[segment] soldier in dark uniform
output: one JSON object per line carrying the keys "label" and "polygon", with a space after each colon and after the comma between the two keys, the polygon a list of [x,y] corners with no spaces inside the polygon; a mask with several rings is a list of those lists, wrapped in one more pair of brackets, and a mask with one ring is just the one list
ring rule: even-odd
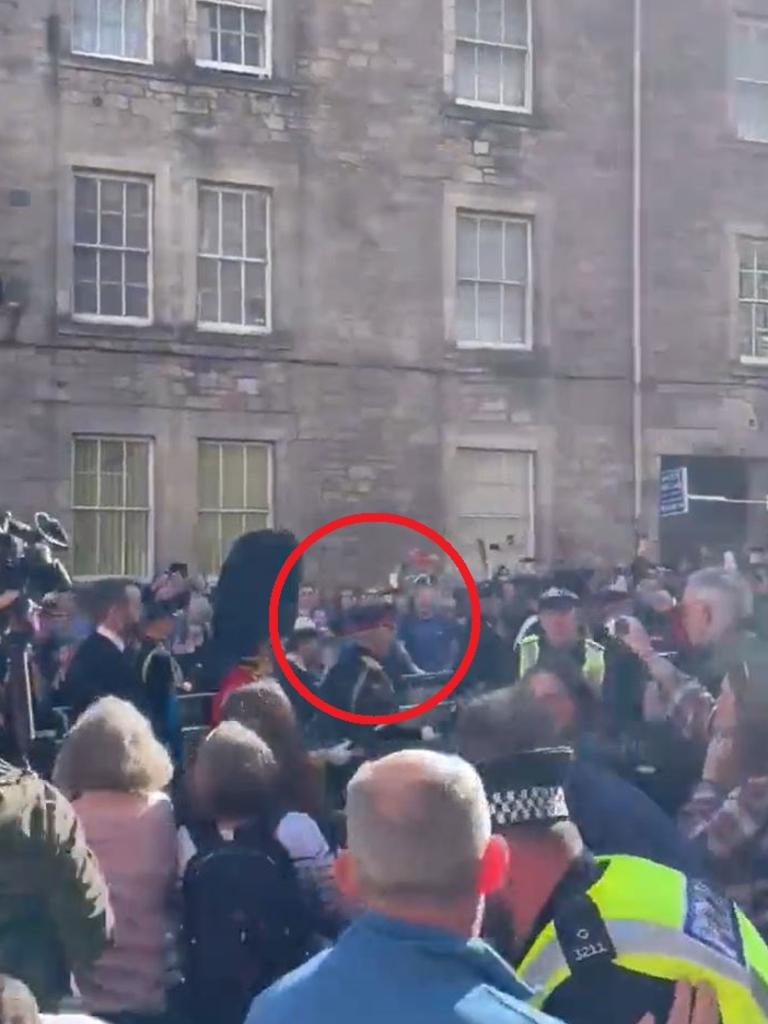
{"label": "soldier in dark uniform", "polygon": [[166,747],[178,766],[183,757],[182,737],[178,702],[178,693],[183,682],[183,675],[180,667],[171,653],[168,644],[175,623],[176,609],[172,603],[150,600],[143,606],[142,621],[140,625],[142,639],[137,658],[138,673],[144,690],[144,704],[156,736]]}
{"label": "soldier in dark uniform", "polygon": [[[321,694],[324,700],[338,708],[357,714],[368,715],[390,714],[398,710],[398,703],[393,683],[382,666],[394,644],[396,619],[394,606],[385,602],[380,601],[354,607],[349,613],[345,626],[347,641],[343,646],[337,663],[329,672],[322,687]],[[361,727],[335,720],[343,739],[359,736]]]}

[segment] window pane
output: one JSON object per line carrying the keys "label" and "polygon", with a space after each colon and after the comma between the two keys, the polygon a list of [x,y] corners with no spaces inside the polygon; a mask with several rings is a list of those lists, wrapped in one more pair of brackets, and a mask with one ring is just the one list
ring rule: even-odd
{"label": "window pane", "polygon": [[456,5],[456,31],[458,36],[465,36],[469,38],[477,38],[477,6],[478,0],[457,0]]}
{"label": "window pane", "polygon": [[268,515],[265,513],[252,513],[244,516],[244,531],[254,531],[267,528],[269,524],[268,519]]}
{"label": "window pane", "polygon": [[519,345],[525,343],[525,291],[522,287],[510,286],[504,286],[504,339],[508,344]]}
{"label": "window pane", "polygon": [[98,476],[96,470],[96,460],[94,453],[92,469],[88,470],[78,468],[76,462],[73,484],[73,506],[96,507],[98,499]]}
{"label": "window pane", "polygon": [[521,107],[525,105],[526,54],[522,51],[516,50],[504,50],[503,55],[503,96],[502,101],[504,105],[512,107]]}
{"label": "window pane", "polygon": [[225,192],[222,196],[222,253],[231,256],[243,256],[243,196],[238,193]]}
{"label": "window pane", "polygon": [[124,187],[122,182],[109,179],[101,179],[101,206],[102,212],[118,213],[122,215],[124,207]]}
{"label": "window pane", "polygon": [[134,317],[143,319],[147,319],[149,314],[149,298],[147,289],[142,286],[134,286],[128,285],[125,290],[125,315],[129,317]]}
{"label": "window pane", "polygon": [[240,66],[243,62],[243,36],[238,32],[237,34],[226,32],[222,32],[220,39],[220,58],[222,63]]}
{"label": "window pane", "polygon": [[499,281],[503,280],[503,243],[504,225],[500,220],[481,219],[479,223],[479,275],[482,280]]}
{"label": "window pane", "polygon": [[85,282],[95,282],[97,279],[97,251],[94,249],[84,249],[76,248],[74,255],[74,277],[76,285]]}
{"label": "window pane", "polygon": [[74,7],[72,43],[72,50],[89,53],[95,53],[97,46],[97,0],[75,0]]}
{"label": "window pane", "polygon": [[98,513],[91,511],[75,511],[73,515],[73,570],[76,575],[96,575],[98,570],[97,551],[97,519]]}
{"label": "window pane", "polygon": [[249,325],[261,326],[266,324],[266,267],[262,264],[246,264],[246,320]]}
{"label": "window pane", "polygon": [[248,258],[266,259],[267,253],[267,197],[265,193],[251,192],[246,195],[247,254]]}
{"label": "window pane", "polygon": [[738,135],[742,138],[758,141],[768,141],[768,86],[742,82],[738,82],[736,92],[736,110]]}
{"label": "window pane", "polygon": [[464,99],[476,100],[476,81],[475,72],[477,47],[473,44],[458,42],[456,48],[456,88],[457,96]]}
{"label": "window pane", "polygon": [[479,0],[479,38],[489,42],[502,42],[502,18],[503,4],[502,0]]}
{"label": "window pane", "polygon": [[97,565],[97,573],[104,575],[120,575],[124,572],[123,565],[123,513],[119,511],[99,513],[99,547]]}
{"label": "window pane", "polygon": [[527,7],[527,0],[504,0],[505,24],[504,41],[509,44],[527,46],[528,40]]}
{"label": "window pane", "polygon": [[476,218],[471,217],[459,216],[458,220],[457,243],[457,254],[458,278],[476,279],[478,274],[477,255],[478,224]]}
{"label": "window pane", "polygon": [[501,323],[502,291],[501,286],[482,284],[478,286],[479,306],[479,338],[480,342],[498,344],[502,339]]}
{"label": "window pane", "polygon": [[504,234],[505,252],[505,258],[504,279],[508,281],[523,282],[527,281],[528,260],[527,229],[525,224],[506,222]]}
{"label": "window pane", "polygon": [[132,248],[146,250],[149,248],[149,223],[147,213],[129,214],[126,223],[126,245]]}
{"label": "window pane", "polygon": [[756,296],[756,275],[750,270],[742,270],[739,275],[740,283],[740,298],[745,299],[754,299]]}
{"label": "window pane", "polygon": [[198,262],[198,317],[201,322],[208,323],[215,323],[219,321],[218,298],[218,260],[200,258]]}
{"label": "window pane", "polygon": [[750,304],[743,304],[740,308],[739,312],[742,341],[742,352],[747,355],[754,355],[755,351],[753,331],[753,306]]}
{"label": "window pane", "polygon": [[148,446],[141,442],[127,442],[125,446],[126,488],[126,494],[125,503],[127,508],[145,508],[149,506],[149,455]]}
{"label": "window pane", "polygon": [[124,315],[122,285],[102,285],[99,290],[100,305],[99,312],[102,316],[121,317]]}
{"label": "window pane", "polygon": [[98,240],[98,221],[96,212],[76,206],[75,215],[75,242],[95,244]]}
{"label": "window pane", "polygon": [[477,341],[476,318],[476,285],[463,283],[458,286],[457,305],[457,335],[459,341]]}
{"label": "window pane", "polygon": [[101,243],[106,246],[117,247],[122,247],[124,243],[123,230],[123,219],[121,214],[107,213],[101,215]]}
{"label": "window pane", "polygon": [[101,500],[102,507],[118,506],[122,505],[123,494],[124,454],[124,445],[122,441],[109,441],[105,440],[100,443],[100,471],[102,487]]}
{"label": "window pane", "polygon": [[223,558],[226,558],[233,544],[244,532],[244,518],[241,512],[238,514],[225,514],[221,516],[221,531],[222,535],[221,552]]}
{"label": "window pane", "polygon": [[221,266],[221,301],[222,305],[221,322],[232,324],[242,324],[243,319],[242,304],[242,273],[241,264],[229,261],[224,261]]}
{"label": "window pane", "polygon": [[246,507],[253,509],[266,509],[269,504],[268,496],[269,492],[269,451],[266,447],[254,446],[248,446],[246,450]]}
{"label": "window pane", "polygon": [[124,54],[123,43],[122,0],[99,0],[99,9],[100,13],[99,32],[100,41],[99,52],[105,54],[119,56]]}
{"label": "window pane", "polygon": [[139,577],[148,575],[148,534],[149,518],[146,512],[127,512],[124,517],[125,527],[125,573],[130,576]]}
{"label": "window pane", "polygon": [[[258,34],[249,34],[245,36],[244,43],[244,62],[247,67],[260,68],[264,67],[266,63],[264,51],[264,37],[262,29],[258,28]],[[260,20],[263,20],[263,16],[260,16]]]}
{"label": "window pane", "polygon": [[501,76],[502,50],[498,47],[478,46],[478,93],[477,98],[482,102],[496,104],[501,103]]}
{"label": "window pane", "polygon": [[140,253],[129,252],[125,254],[125,279],[128,284],[147,286],[148,279],[148,258],[146,254]]}
{"label": "window pane", "polygon": [[219,11],[220,22],[222,31],[227,31],[240,34],[242,25],[242,13],[239,7],[230,6],[226,4],[220,4]]}
{"label": "window pane", "polygon": [[97,473],[99,468],[98,461],[98,442],[94,440],[77,439],[74,444],[74,462],[75,472],[90,473]]}
{"label": "window pane", "polygon": [[198,451],[198,504],[201,509],[217,509],[221,507],[219,445],[200,443]]}
{"label": "window pane", "polygon": [[137,59],[146,59],[148,53],[147,40],[147,21],[146,0],[126,0],[125,7],[125,55]]}
{"label": "window pane", "polygon": [[88,284],[76,284],[74,290],[74,312],[77,314],[92,315],[98,315],[98,293],[95,283]]}
{"label": "window pane", "polygon": [[123,253],[117,252],[106,250],[99,253],[101,284],[121,284],[123,279]]}
{"label": "window pane", "polygon": [[228,509],[243,509],[245,505],[245,454],[243,445],[222,445],[222,468],[223,482],[222,507]]}
{"label": "window pane", "polygon": [[199,195],[199,244],[201,253],[219,254],[220,248],[219,193],[208,189],[201,189]]}
{"label": "window pane", "polygon": [[208,575],[214,575],[219,572],[222,562],[219,544],[219,514],[199,514],[197,528],[197,548],[198,560],[201,571]]}

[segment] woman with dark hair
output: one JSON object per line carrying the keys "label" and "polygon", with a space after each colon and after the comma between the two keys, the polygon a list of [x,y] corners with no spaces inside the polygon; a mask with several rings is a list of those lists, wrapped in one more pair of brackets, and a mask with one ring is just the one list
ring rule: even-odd
{"label": "woman with dark hair", "polygon": [[701,779],[679,816],[679,823],[686,834],[704,848],[708,868],[730,897],[740,904],[764,936],[768,936],[768,660],[753,659],[739,665],[726,676],[711,721],[711,737]]}
{"label": "woman with dark hair", "polygon": [[[211,647],[207,665],[208,682],[217,692],[213,705],[213,723],[220,721],[221,708],[229,693],[245,685],[264,679],[272,679],[274,669],[269,640],[269,607],[271,595],[279,573],[297,543],[293,534],[286,531],[264,530],[243,535],[234,544],[222,568],[215,594]],[[280,597],[278,623],[281,636],[287,636],[295,624],[301,570],[297,564],[288,576]]]}
{"label": "woman with dark hair", "polygon": [[273,752],[277,766],[276,802],[279,812],[275,825],[275,836],[291,857],[306,894],[321,905],[332,927],[339,921],[341,913],[338,894],[332,877],[334,856],[318,822],[326,822],[324,754],[310,755],[304,747],[292,703],[277,683],[262,682],[241,688],[230,694],[222,710],[222,719],[239,723],[257,735]]}

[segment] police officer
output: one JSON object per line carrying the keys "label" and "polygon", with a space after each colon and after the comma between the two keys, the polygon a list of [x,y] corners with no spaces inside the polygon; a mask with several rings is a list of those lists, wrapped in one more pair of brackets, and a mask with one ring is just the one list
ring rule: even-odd
{"label": "police officer", "polygon": [[663,1021],[670,1010],[677,980],[709,983],[718,994],[722,1024],[757,1024],[768,1019],[768,948],[753,926],[735,905],[704,882],[644,859],[624,856],[593,858],[569,817],[564,788],[572,751],[567,749],[524,751],[480,767],[495,829],[506,837],[510,855],[509,879],[499,898],[501,914],[509,921],[506,955],[514,961],[520,978],[535,991],[534,1004],[570,1024],[633,1024],[646,1012]]}
{"label": "police officer", "polygon": [[[337,662],[327,675],[321,690],[323,699],[340,709],[363,715],[375,715],[390,714],[399,708],[393,683],[382,665],[392,650],[395,640],[396,615],[394,606],[380,599],[350,609],[344,627],[346,641],[343,645]],[[359,731],[348,725],[343,731],[345,736],[352,737]],[[347,723],[337,723],[343,727]]]}
{"label": "police officer", "polygon": [[540,597],[538,623],[534,629],[517,642],[517,679],[541,662],[545,664],[548,652],[567,653],[575,659],[588,683],[597,691],[601,690],[605,676],[605,652],[603,647],[588,637],[583,636],[579,619],[580,598],[573,592],[564,588],[552,587],[544,592]]}

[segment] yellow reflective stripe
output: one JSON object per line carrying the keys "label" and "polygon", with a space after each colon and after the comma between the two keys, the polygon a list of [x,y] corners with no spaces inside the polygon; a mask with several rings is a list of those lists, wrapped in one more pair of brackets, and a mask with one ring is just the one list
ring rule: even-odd
{"label": "yellow reflective stripe", "polygon": [[522,676],[531,669],[535,667],[538,662],[540,650],[538,638],[534,636],[524,639],[520,646],[520,675]]}
{"label": "yellow reflective stripe", "polygon": [[[766,999],[768,993],[759,975],[687,936],[679,930],[645,922],[608,920],[605,924],[616,950],[615,965],[650,976],[673,981],[683,978],[695,982],[706,981],[714,985],[732,1012],[725,1016],[726,1024],[732,1020],[740,1024],[750,1020],[758,1021],[753,1012],[757,1006],[763,1014],[768,1014]],[[550,994],[571,975],[571,971],[551,924],[541,933],[545,943],[530,954],[518,968],[518,976],[535,992],[535,1005],[542,1006]],[[736,1017],[736,1011],[751,1013],[749,1017]]]}

